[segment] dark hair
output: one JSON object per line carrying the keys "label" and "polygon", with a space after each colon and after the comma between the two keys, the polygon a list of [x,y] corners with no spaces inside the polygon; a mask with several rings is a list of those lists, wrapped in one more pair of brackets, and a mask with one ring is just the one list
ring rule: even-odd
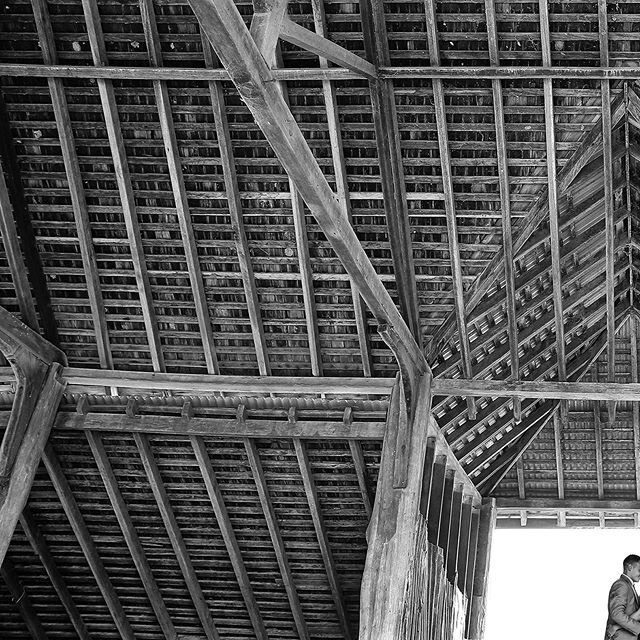
{"label": "dark hair", "polygon": [[623,568],[625,571],[632,566],[638,563],[640,563],[640,556],[633,554],[631,554],[626,557],[623,561]]}

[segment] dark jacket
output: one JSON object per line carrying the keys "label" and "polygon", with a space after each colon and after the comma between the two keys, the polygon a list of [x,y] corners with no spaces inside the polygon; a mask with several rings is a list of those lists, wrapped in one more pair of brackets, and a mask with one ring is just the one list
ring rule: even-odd
{"label": "dark jacket", "polygon": [[632,581],[623,574],[613,584],[610,589],[608,601],[608,616],[605,639],[611,638],[619,629],[623,629],[637,636],[640,632],[640,621],[633,620],[630,616],[638,610],[639,605],[636,593]]}

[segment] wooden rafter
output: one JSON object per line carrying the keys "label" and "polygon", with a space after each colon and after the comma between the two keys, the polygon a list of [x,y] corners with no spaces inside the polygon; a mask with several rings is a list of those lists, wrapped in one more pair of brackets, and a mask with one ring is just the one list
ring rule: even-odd
{"label": "wooden rafter", "polygon": [[[48,85],[56,122],[78,237],[91,313],[100,363],[103,368],[113,368],[113,363],[109,339],[109,335],[92,236],[88,210],[68,104],[62,79],[58,78],[48,78]],[[32,6],[40,44],[45,64],[54,65],[58,62],[55,40],[46,0],[32,0]]]}
{"label": "wooden rafter", "polygon": [[213,620],[205,597],[203,593],[172,507],[148,438],[145,434],[134,433],[134,438],[149,482],[173,549],[205,635],[208,640],[219,640],[219,635]]}
{"label": "wooden rafter", "polygon": [[347,220],[343,216],[338,202],[285,102],[273,82],[273,76],[253,40],[248,37],[247,29],[233,2],[226,0],[212,2],[208,1],[190,3],[218,56],[226,67],[260,127],[327,237],[332,246],[379,322],[383,325],[383,335],[390,345],[406,375],[410,376],[412,371],[425,371],[428,367],[408,328],[376,273]]}
{"label": "wooden rafter", "polygon": [[[468,379],[473,378],[473,366],[469,343],[462,274],[462,267],[458,235],[456,210],[451,167],[451,156],[449,146],[443,83],[441,79],[432,79],[434,106],[440,156],[449,247],[456,324],[458,332],[458,345],[463,376]],[[436,66],[440,64],[440,55],[438,41],[435,0],[426,0],[425,5],[428,47],[430,64]],[[474,420],[476,416],[475,400],[471,397],[466,397],[470,419]]]}
{"label": "wooden rafter", "polygon": [[108,495],[132,558],[164,636],[168,640],[177,640],[177,633],[165,604],[142,545],[130,515],[125,501],[119,489],[117,480],[103,443],[99,435],[87,430],[86,436]]}
{"label": "wooden rafter", "polygon": [[[177,140],[167,84],[157,79],[153,84],[168,167],[174,198],[176,215],[179,223],[192,293],[202,341],[205,360],[208,373],[219,373],[219,369],[214,340],[211,318],[208,306],[196,239],[192,223],[187,193],[181,163],[181,158]],[[163,62],[160,42],[152,0],[140,0],[141,15],[150,63],[153,67],[163,67]]]}
{"label": "wooden rafter", "polygon": [[268,636],[251,584],[238,542],[218,483],[203,438],[195,436],[190,439],[216,518],[248,612],[256,638],[260,640],[266,640]]}
{"label": "wooden rafter", "polygon": [[7,261],[11,275],[19,308],[24,321],[31,329],[38,330],[38,322],[34,303],[20,246],[19,239],[3,169],[0,163],[0,231]]}
{"label": "wooden rafter", "polygon": [[[611,95],[610,84],[608,80],[601,80],[601,89],[603,152],[604,192],[605,240],[606,252],[606,280],[607,302],[607,337],[608,341],[607,352],[607,378],[609,383],[615,382],[615,267],[615,230],[613,188],[612,120],[611,107]],[[600,61],[601,66],[609,66],[608,48],[609,44],[608,31],[607,6],[606,0],[598,0],[598,10]],[[614,424],[616,406],[614,402],[608,402],[609,423]]]}
{"label": "wooden rafter", "polygon": [[[506,310],[510,351],[510,358],[511,376],[513,380],[519,380],[519,358],[517,314],[515,283],[514,264],[509,177],[502,86],[500,79],[493,79],[492,86],[496,139],[496,147],[502,220],[502,235],[504,259],[504,269],[506,300]],[[485,0],[490,62],[496,67],[500,65],[498,47],[497,23],[495,9],[495,4],[493,0]],[[513,407],[514,419],[518,423],[521,418],[521,407],[518,399],[514,399]]]}
{"label": "wooden rafter", "polygon": [[[636,499],[640,501],[640,406],[638,402],[633,402],[632,408],[633,422],[633,438],[635,469]],[[631,375],[631,382],[636,385],[639,381],[638,324],[638,317],[634,315],[629,317],[630,345]]]}
{"label": "wooden rafter", "polygon": [[34,608],[29,595],[20,580],[13,565],[6,556],[0,568],[0,575],[3,579],[11,594],[14,604],[18,608],[27,627],[34,640],[47,640],[48,637]]}
{"label": "wooden rafter", "polygon": [[[98,86],[102,107],[122,208],[131,250],[131,256],[151,358],[154,370],[164,371],[164,361],[153,304],[153,299],[146,265],[139,224],[136,211],[135,200],[118,112],[113,84],[111,80],[98,79]],[[83,0],[82,4],[86,23],[93,61],[95,66],[107,66],[108,62],[101,22],[96,0]]]}
{"label": "wooden rafter", "polygon": [[63,578],[48,545],[29,508],[25,506],[20,516],[20,523],[27,539],[38,556],[65,610],[80,640],[90,640],[90,636],[85,623]]}
{"label": "wooden rafter", "polygon": [[[347,172],[342,141],[335,85],[329,80],[323,80],[322,84],[327,118],[327,124],[332,153],[336,187],[336,195],[348,221],[352,224],[352,219],[349,190],[347,180]],[[351,281],[351,289],[363,371],[365,376],[370,376],[372,371],[372,361],[368,335],[368,330],[365,305],[355,284]],[[326,37],[327,29],[327,24],[323,0],[312,0],[312,7],[316,32],[322,37]],[[319,62],[321,68],[329,69],[327,58],[320,57]]]}
{"label": "wooden rafter", "polygon": [[372,502],[366,474],[366,467],[361,444],[357,439],[349,438],[349,446],[354,465],[363,502],[367,518],[370,518],[372,513]]}
{"label": "wooden rafter", "polygon": [[321,511],[311,465],[305,445],[300,439],[295,438],[293,442],[306,496],[327,576],[342,632],[347,640],[352,638],[350,625],[342,595],[342,591],[336,566],[331,552],[331,548]]}
{"label": "wooden rafter", "polygon": [[[392,81],[376,79],[369,82],[369,91],[372,103],[372,111],[384,204],[385,215],[394,270],[394,280],[402,314],[416,342],[420,345],[422,341],[418,298],[407,202],[405,180],[400,142],[400,135]],[[366,0],[361,3],[364,45],[367,56],[378,66],[389,63],[390,58],[385,25],[383,7],[380,3]]]}
{"label": "wooden rafter", "polygon": [[[224,94],[220,82],[211,80],[208,84],[225,186],[231,225],[233,231],[239,265],[255,349],[259,375],[270,375],[270,367],[256,284],[251,259],[251,254],[244,226],[238,182],[225,106]],[[207,68],[216,68],[217,62],[207,38],[202,33],[203,54]]]}
{"label": "wooden rafter", "polygon": [[257,447],[253,440],[245,439],[245,448],[263,512],[265,518],[288,599],[298,635],[301,640],[309,640],[310,636],[302,611],[295,583],[292,575],[282,537],[268,489]]}
{"label": "wooden rafter", "polygon": [[[7,217],[0,230],[4,235],[5,231],[12,233],[14,224],[22,246],[22,254],[33,293],[39,318],[45,338],[56,346],[59,342],[56,321],[52,307],[46,277],[39,253],[28,207],[24,192],[20,169],[11,131],[9,115],[2,91],[0,91],[0,173],[4,168],[7,182],[3,179],[0,191],[3,191],[0,214]],[[10,267],[19,268],[16,240],[9,237],[10,248],[15,253]],[[24,279],[16,273],[21,290],[18,294],[19,300],[29,293],[29,288],[25,286]],[[29,322],[34,322],[31,310],[26,307],[28,315],[24,318]],[[38,325],[32,325],[33,330],[38,330]],[[23,298],[22,304],[29,305]],[[13,216],[13,224],[9,217]]]}
{"label": "wooden rafter", "polygon": [[97,548],[88,529],[60,463],[52,446],[48,444],[43,454],[43,461],[73,531],[86,559],[118,631],[124,640],[135,640],[134,634],[125,612],[105,568]]}

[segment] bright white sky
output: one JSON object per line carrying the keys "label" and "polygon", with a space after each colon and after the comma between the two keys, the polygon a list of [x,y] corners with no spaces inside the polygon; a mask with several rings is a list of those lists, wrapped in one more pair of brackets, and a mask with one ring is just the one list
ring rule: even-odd
{"label": "bright white sky", "polygon": [[589,530],[565,529],[542,530],[526,529],[519,530],[497,529],[494,533],[489,578],[485,640],[559,640],[567,638],[573,640],[601,640],[604,636],[607,613],[607,597],[611,583],[622,573],[622,559],[631,552],[640,555],[640,530],[624,529]]}

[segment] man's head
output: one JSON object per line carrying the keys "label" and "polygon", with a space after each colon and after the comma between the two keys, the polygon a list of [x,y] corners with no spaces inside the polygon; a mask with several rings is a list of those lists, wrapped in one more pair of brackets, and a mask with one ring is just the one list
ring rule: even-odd
{"label": "man's head", "polygon": [[634,582],[640,581],[640,556],[633,554],[631,554],[624,559],[623,564],[623,568],[624,574],[630,578]]}

